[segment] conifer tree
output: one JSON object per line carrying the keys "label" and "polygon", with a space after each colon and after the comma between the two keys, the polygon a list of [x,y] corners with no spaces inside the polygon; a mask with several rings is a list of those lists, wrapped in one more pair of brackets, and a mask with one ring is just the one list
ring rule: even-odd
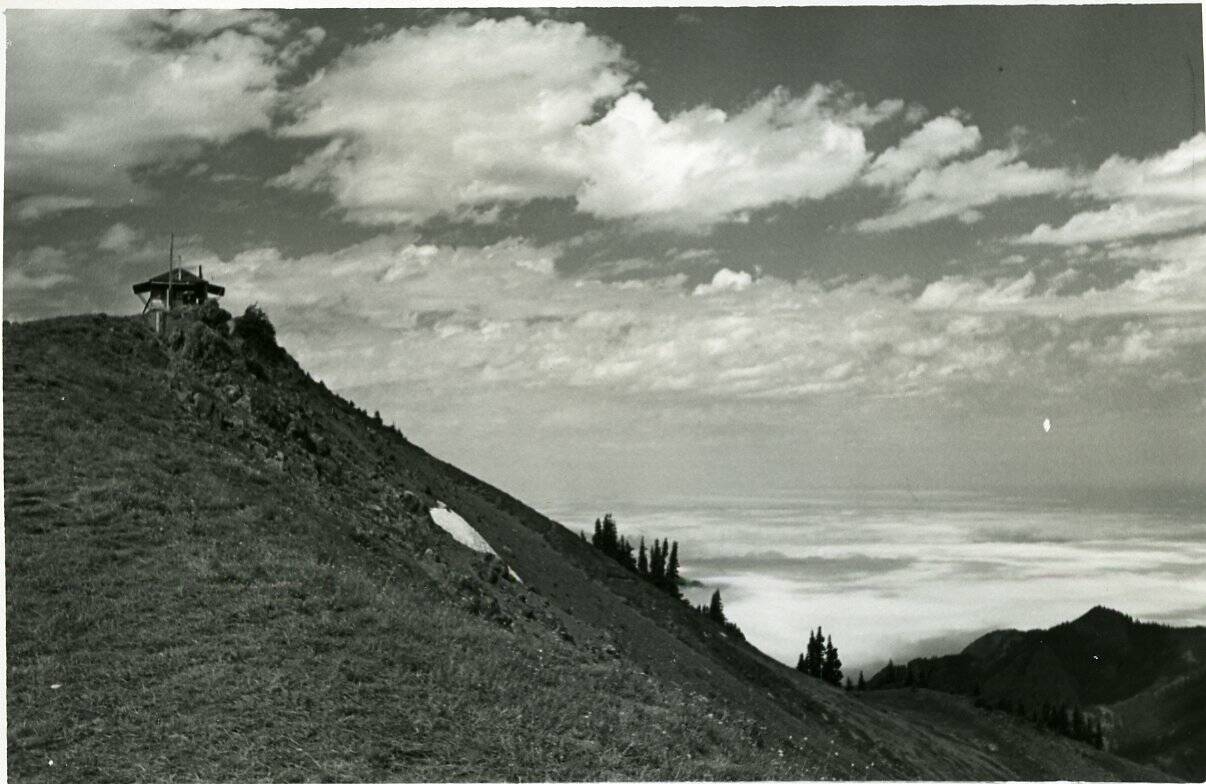
{"label": "conifer tree", "polygon": [[678,544],[676,540],[671,546],[665,573],[665,578],[666,586],[672,594],[678,595],[679,564],[678,557]]}
{"label": "conifer tree", "polygon": [[796,666],[797,671],[806,672],[806,664],[803,652],[799,656]]}
{"label": "conifer tree", "polygon": [[632,571],[637,571],[637,564],[634,555],[634,549],[631,543],[625,537],[621,537],[617,549],[617,559],[627,568]]}
{"label": "conifer tree", "polygon": [[854,690],[854,685],[852,679],[848,676],[846,676],[845,681],[845,691],[850,692]]}
{"label": "conifer tree", "polygon": [[886,669],[887,671],[885,682],[887,684],[895,684],[895,675],[896,675],[894,662],[890,659]]}
{"label": "conifer tree", "polygon": [[810,628],[810,634],[805,653],[801,658],[800,662],[801,666],[800,669],[807,674],[812,675],[814,669],[813,665],[815,656],[815,634]]}
{"label": "conifer tree", "polygon": [[809,673],[812,677],[821,678],[824,665],[825,657],[824,637],[822,627],[818,626],[815,636],[812,641]]}
{"label": "conifer tree", "polygon": [[833,645],[832,637],[828,636],[822,667],[822,680],[835,686],[841,686],[842,680],[841,662],[839,657],[837,648]]}
{"label": "conifer tree", "polygon": [[863,672],[861,669],[859,673],[859,678],[857,684],[857,691],[865,691],[867,687]]}
{"label": "conifer tree", "polygon": [[643,576],[648,576],[649,572],[649,566],[644,538],[643,535],[640,539],[637,564],[639,573]]}
{"label": "conifer tree", "polygon": [[661,552],[661,546],[659,541],[655,538],[653,542],[650,558],[649,569],[650,577],[655,584],[660,584],[664,576],[664,558]]}
{"label": "conifer tree", "polygon": [[720,591],[718,588],[712,595],[709,607],[709,617],[718,623],[724,624],[725,619]]}
{"label": "conifer tree", "polygon": [[607,513],[604,517],[602,526],[603,550],[615,557],[618,552],[618,534],[616,524],[611,514]]}
{"label": "conifer tree", "polygon": [[591,541],[593,545],[601,549],[602,547],[602,526],[600,518],[596,518],[594,525],[594,532]]}

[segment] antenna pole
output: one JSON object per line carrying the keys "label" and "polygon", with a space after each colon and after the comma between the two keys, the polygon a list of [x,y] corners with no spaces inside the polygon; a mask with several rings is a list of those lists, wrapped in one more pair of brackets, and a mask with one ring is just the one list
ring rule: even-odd
{"label": "antenna pole", "polygon": [[174,231],[170,236],[169,259],[169,270],[167,292],[167,308],[170,312],[171,306],[172,280],[174,264]]}

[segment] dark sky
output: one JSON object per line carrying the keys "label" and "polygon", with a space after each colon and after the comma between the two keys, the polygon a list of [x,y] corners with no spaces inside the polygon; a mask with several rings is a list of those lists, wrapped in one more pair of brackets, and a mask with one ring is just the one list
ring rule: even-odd
{"label": "dark sky", "polygon": [[564,9],[537,11],[284,10],[267,12],[8,12],[4,280],[6,319],[85,311],[137,312],[129,284],[164,267],[169,231],[179,236],[182,259],[229,287],[228,308],[261,302],[301,362],[432,449],[516,490],[551,497],[668,485],[684,490],[803,486],[1204,485],[1206,477],[1206,200],[1200,6]]}

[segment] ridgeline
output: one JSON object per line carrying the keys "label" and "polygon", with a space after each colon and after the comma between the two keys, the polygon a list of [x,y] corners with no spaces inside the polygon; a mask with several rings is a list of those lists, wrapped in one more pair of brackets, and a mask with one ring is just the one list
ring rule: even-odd
{"label": "ridgeline", "polygon": [[[639,779],[1168,779],[1167,775],[975,705],[968,697],[931,693],[904,706],[891,692],[843,692],[771,659],[708,617],[523,503],[439,460],[309,377],[277,343],[270,322],[255,309],[236,319],[211,304],[172,313],[161,336],[140,319],[88,315],[3,326],[9,774],[13,781]],[[482,554],[462,545],[434,522],[429,510],[442,503],[465,520],[499,555]]]}

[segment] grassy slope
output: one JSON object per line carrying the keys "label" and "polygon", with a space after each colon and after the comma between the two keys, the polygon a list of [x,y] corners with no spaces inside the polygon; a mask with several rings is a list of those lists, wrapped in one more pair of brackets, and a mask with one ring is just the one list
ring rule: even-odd
{"label": "grassy slope", "polygon": [[[923,711],[849,696],[807,679],[724,636],[684,606],[639,582],[566,530],[506,496],[426,454],[306,378],[289,357],[269,346],[230,340],[196,323],[184,323],[172,339],[157,341],[137,319],[79,317],[5,327],[4,362],[9,774],[19,780],[335,779],[924,777],[929,778],[1158,778],[1159,774],[946,700]],[[523,587],[506,581],[498,564],[464,550],[431,524],[423,509],[438,497],[475,525],[525,580]]]}

